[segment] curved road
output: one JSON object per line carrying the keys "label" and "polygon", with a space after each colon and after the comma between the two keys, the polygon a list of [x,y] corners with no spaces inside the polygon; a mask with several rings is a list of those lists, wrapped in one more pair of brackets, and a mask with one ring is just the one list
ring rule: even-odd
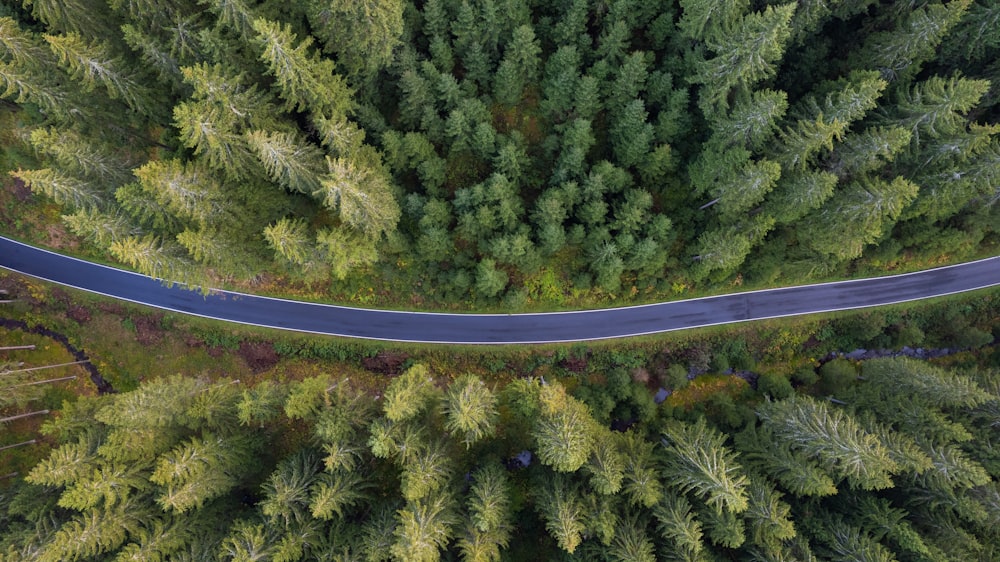
{"label": "curved road", "polygon": [[193,291],[167,286],[146,276],[69,257],[0,237],[0,267],[33,277],[116,298],[176,312],[258,326],[356,338],[429,343],[496,344],[564,342],[623,337],[752,320],[858,308],[895,303],[974,290],[1000,285],[1000,256],[957,265],[901,275],[755,291],[656,304],[572,312],[516,314],[456,314],[371,310],[279,299],[222,291],[206,296]]}

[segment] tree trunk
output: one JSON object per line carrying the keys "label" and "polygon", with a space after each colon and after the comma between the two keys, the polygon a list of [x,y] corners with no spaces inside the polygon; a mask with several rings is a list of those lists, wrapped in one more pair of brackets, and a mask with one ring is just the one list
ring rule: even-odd
{"label": "tree trunk", "polygon": [[51,412],[48,409],[21,414],[20,414],[4,418],[0,418],[0,423],[3,423],[32,416],[37,415],[45,415]]}
{"label": "tree trunk", "polygon": [[0,351],[19,350],[33,350],[37,347],[33,344],[32,345],[12,346],[0,347]]}
{"label": "tree trunk", "polygon": [[15,444],[0,447],[0,451],[8,449],[15,448],[20,446],[33,444],[37,443],[37,439],[31,439],[31,440]]}
{"label": "tree trunk", "polygon": [[89,362],[89,358],[88,360],[77,361],[73,362],[43,366],[30,368],[6,371],[0,372],[0,375],[23,372],[28,372],[47,369],[81,364]]}
{"label": "tree trunk", "polygon": [[53,379],[49,379],[45,380],[19,384],[6,387],[0,390],[4,390],[22,387],[29,386],[44,384],[48,383],[55,382],[70,380],[77,378],[76,376],[68,376],[70,377],[65,377]]}

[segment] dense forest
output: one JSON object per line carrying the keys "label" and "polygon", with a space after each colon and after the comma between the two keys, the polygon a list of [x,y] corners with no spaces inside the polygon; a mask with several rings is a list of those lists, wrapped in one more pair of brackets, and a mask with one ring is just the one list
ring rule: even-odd
{"label": "dense forest", "polygon": [[786,379],[761,380],[743,399],[690,408],[655,406],[649,392],[637,392],[628,375],[610,371],[600,399],[554,381],[521,379],[495,390],[474,375],[457,376],[444,388],[435,385],[426,366],[416,364],[391,382],[378,400],[335,376],[314,377],[287,384],[264,382],[249,388],[235,381],[177,377],[154,380],[131,392],[78,399],[42,428],[59,445],[22,480],[0,492],[0,561],[144,560],[346,560],[469,561],[582,559],[600,561],[709,560],[790,560],[953,561],[995,560],[1000,552],[1000,458],[992,447],[1000,410],[996,371],[944,368],[913,359],[889,358],[854,364],[840,359],[826,364],[796,393]]}
{"label": "dense forest", "polygon": [[62,205],[69,228],[118,260],[150,275],[185,281],[252,280],[275,270],[298,282],[385,278],[441,301],[498,301],[513,305],[571,290],[616,295],[657,294],[744,277],[760,284],[847,272],[851,261],[865,254],[882,264],[916,252],[940,257],[970,255],[982,242],[996,241],[1000,190],[1000,4],[988,0],[916,1],[843,0],[753,1],[321,0],[26,0],[0,5],[0,91],[6,102],[6,161],[15,179]]}

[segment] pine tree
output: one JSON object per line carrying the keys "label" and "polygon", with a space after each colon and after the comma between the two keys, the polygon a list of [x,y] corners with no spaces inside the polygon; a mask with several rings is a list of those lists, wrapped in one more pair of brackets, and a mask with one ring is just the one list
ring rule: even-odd
{"label": "pine tree", "polygon": [[648,114],[641,99],[633,99],[626,104],[617,113],[615,121],[609,129],[609,135],[616,162],[623,167],[632,167],[638,165],[650,151],[654,136],[653,126],[648,121]]}
{"label": "pine tree", "polygon": [[736,220],[762,201],[773,188],[781,173],[780,165],[772,161],[763,159],[758,161],[751,161],[726,176],[716,183],[710,194],[716,198],[712,202],[718,202],[718,209],[722,219],[727,222]]}
{"label": "pine tree", "polygon": [[45,35],[44,37],[63,66],[84,86],[85,91],[92,92],[99,85],[103,87],[111,99],[120,99],[132,109],[146,115],[153,115],[155,111],[151,92],[141,84],[140,80],[132,70],[128,69],[123,61],[112,54],[107,46],[100,43],[88,43],[79,35],[71,33],[63,35]]}
{"label": "pine tree", "polygon": [[815,496],[819,497],[837,494],[838,490],[830,476],[814,462],[793,451],[784,443],[775,443],[772,434],[765,428],[750,428],[743,433],[737,436],[736,443],[738,449],[749,465],[761,471],[774,480],[786,490],[798,497]]}
{"label": "pine tree", "polygon": [[696,262],[693,274],[697,279],[702,279],[715,272],[719,274],[728,274],[740,266],[749,254],[754,245],[758,244],[773,227],[776,219],[766,215],[758,215],[749,221],[745,221],[725,227],[704,231],[697,241],[698,255],[694,258]]}
{"label": "pine tree", "polygon": [[498,67],[494,81],[494,96],[498,103],[510,106],[516,105],[521,98],[525,87],[536,82],[541,63],[539,56],[541,52],[541,47],[530,25],[522,25],[515,29],[510,43],[506,47],[503,59]]}
{"label": "pine tree", "polygon": [[483,533],[491,533],[492,538],[509,538],[512,529],[511,490],[511,484],[507,475],[499,464],[489,464],[478,469],[473,475],[473,480],[468,499],[468,509],[470,516],[470,520],[477,530]]}
{"label": "pine tree", "polygon": [[240,483],[242,476],[252,468],[250,461],[255,451],[254,440],[239,436],[222,437],[205,433],[200,437],[192,438],[159,459],[149,480],[164,487],[155,501],[165,510],[182,513],[199,508],[206,502],[228,492]]}
{"label": "pine tree", "polygon": [[280,114],[272,105],[266,95],[260,93],[255,85],[246,85],[249,81],[245,74],[232,75],[219,64],[211,65],[203,63],[181,69],[185,82],[194,89],[191,99],[175,106],[173,112],[175,126],[179,129],[180,141],[189,148],[212,169],[221,171],[234,180],[241,180],[258,175],[257,159],[245,140],[244,133],[253,129],[269,130],[279,128],[273,117]]}
{"label": "pine tree", "polygon": [[616,494],[622,489],[626,466],[624,456],[620,450],[615,436],[602,428],[595,440],[593,451],[589,460],[583,467],[590,476],[589,482],[591,487],[599,494],[610,495]]}
{"label": "pine tree", "polygon": [[918,195],[918,186],[902,177],[898,177],[890,183],[880,179],[864,180],[849,185],[833,197],[824,208],[813,212],[801,235],[813,249],[822,254],[828,254],[840,260],[852,259],[859,256],[867,245],[877,242],[895,223],[905,208]]}
{"label": "pine tree", "polygon": [[737,513],[746,511],[748,504],[746,492],[747,478],[742,472],[742,468],[736,461],[736,455],[724,445],[725,436],[706,425],[703,418],[692,424],[672,423],[665,426],[663,432],[663,444],[667,454],[664,475],[668,482],[684,493],[692,492],[716,510]]}
{"label": "pine tree", "polygon": [[655,562],[657,559],[654,553],[654,545],[646,533],[643,522],[639,521],[637,517],[632,517],[623,521],[616,530],[614,539],[608,550],[608,559],[615,562]]}
{"label": "pine tree", "polygon": [[266,559],[272,555],[276,549],[275,538],[263,524],[256,524],[246,521],[238,521],[221,545],[219,554],[225,559],[235,562],[248,562]]}
{"label": "pine tree", "polygon": [[178,160],[161,160],[149,162],[133,171],[142,190],[155,199],[176,216],[183,220],[193,221],[197,224],[204,226],[217,223],[224,218],[230,207],[220,185],[210,172],[190,163],[184,163]]}
{"label": "pine tree", "polygon": [[253,21],[253,27],[262,46],[261,60],[267,65],[269,71],[275,78],[279,95],[286,101],[285,108],[300,111],[310,111],[315,122],[319,117],[330,119],[344,116],[350,108],[352,92],[341,77],[335,73],[335,66],[332,60],[322,58],[317,52],[311,50],[312,38],[308,36],[295,46],[296,37],[290,26],[260,18]]}
{"label": "pine tree", "polygon": [[379,162],[371,163],[348,159],[327,157],[328,173],[321,178],[320,187],[313,195],[322,201],[327,208],[338,210],[341,220],[371,239],[375,240],[394,231],[400,215],[398,204],[393,197],[387,174]]}
{"label": "pine tree", "polygon": [[263,234],[266,241],[279,257],[299,267],[301,271],[306,272],[314,267],[316,261],[319,257],[316,246],[308,230],[308,226],[304,219],[294,219],[284,218],[265,228]]}
{"label": "pine tree", "polygon": [[70,129],[58,129],[49,127],[36,129],[31,132],[30,140],[33,147],[38,151],[53,159],[58,165],[60,170],[117,187],[127,181],[131,177],[130,163],[114,153],[113,149],[105,146]]}
{"label": "pine tree", "polygon": [[15,64],[0,61],[0,85],[3,89],[1,96],[18,104],[33,103],[45,110],[48,114],[58,118],[62,121],[68,121],[79,116],[80,110],[70,102],[70,95],[60,86],[52,83],[36,71],[21,67]]}
{"label": "pine tree", "polygon": [[726,0],[722,2],[706,2],[695,0],[681,0],[680,5],[682,14],[678,27],[685,36],[690,39],[701,41],[721,35],[736,25],[740,17],[744,14],[748,7],[746,0]]}
{"label": "pine tree", "polygon": [[838,183],[838,178],[835,174],[823,171],[810,170],[801,172],[783,173],[765,204],[765,208],[772,213],[779,224],[788,224],[796,222],[814,210],[819,209],[834,193]]}
{"label": "pine tree", "polygon": [[557,474],[539,490],[536,486],[536,508],[542,516],[549,534],[555,539],[559,548],[571,554],[576,550],[583,540],[585,511],[577,490],[561,475]]}
{"label": "pine tree", "polygon": [[32,16],[37,20],[44,23],[50,30],[58,32],[72,32],[89,39],[103,39],[112,35],[113,31],[110,23],[116,20],[110,16],[107,3],[93,0],[32,0],[25,4],[26,8],[30,6]]}
{"label": "pine tree", "polygon": [[900,93],[889,121],[911,131],[913,144],[918,144],[925,137],[936,138],[958,133],[965,130],[968,121],[965,114],[978,104],[989,88],[989,82],[982,80],[974,80],[954,75],[949,78],[933,76]]}
{"label": "pine tree", "polygon": [[675,496],[669,493],[663,495],[662,500],[653,507],[653,514],[657,522],[657,528],[661,537],[669,544],[673,545],[673,554],[678,554],[685,560],[697,560],[704,548],[702,527],[700,523],[695,517],[690,504],[683,496]]}
{"label": "pine tree", "polygon": [[789,24],[796,4],[786,4],[778,7],[767,6],[764,12],[746,14],[732,27],[708,36],[705,43],[716,56],[698,62],[692,81],[703,85],[699,95],[699,104],[705,113],[711,115],[719,112],[728,106],[727,98],[734,87],[746,91],[759,82],[774,75],[790,34]]}
{"label": "pine tree", "polygon": [[419,414],[432,406],[438,400],[440,391],[435,388],[433,380],[426,366],[422,365],[414,365],[397,378],[393,379],[385,391],[383,399],[383,408],[387,419],[393,422],[401,422],[413,419]]}
{"label": "pine tree", "polygon": [[862,48],[855,52],[854,67],[874,67],[888,80],[907,80],[918,73],[922,64],[933,57],[936,49],[951,28],[960,20],[971,4],[973,0],[958,0],[944,5],[933,5],[922,6],[912,11],[895,30],[873,33]]}
{"label": "pine tree", "polygon": [[63,215],[62,219],[74,234],[95,243],[99,247],[107,247],[128,237],[139,234],[140,230],[126,217],[120,214],[109,214],[91,209],[78,211],[71,215]]}
{"label": "pine tree", "polygon": [[326,263],[330,265],[332,275],[339,280],[344,279],[349,272],[375,263],[379,257],[375,245],[375,241],[368,237],[344,228],[334,228],[317,231],[316,240]]}
{"label": "pine tree", "polygon": [[396,539],[389,550],[395,559],[402,559],[418,562],[435,562],[440,559],[441,551],[452,538],[457,521],[454,512],[453,500],[445,495],[439,494],[424,500],[409,503],[397,512],[398,524],[394,532]]}
{"label": "pine tree", "polygon": [[323,170],[322,154],[319,149],[290,134],[274,132],[252,131],[247,134],[247,142],[257,155],[272,180],[288,190],[311,194],[320,188],[319,177]]}
{"label": "pine tree", "polygon": [[322,466],[314,451],[303,449],[284,459],[261,487],[265,498],[259,503],[260,511],[274,523],[276,523],[288,528],[294,524],[305,523],[311,514],[310,500],[311,490]]}
{"label": "pine tree", "polygon": [[355,80],[369,79],[391,62],[393,51],[400,42],[404,31],[403,15],[405,3],[399,0],[367,0],[360,2],[340,0],[313,0],[306,5],[306,15],[314,34],[324,42],[325,50],[336,54],[338,60]]}
{"label": "pine tree", "polygon": [[765,403],[756,411],[778,443],[785,444],[809,458],[814,459],[826,470],[839,478],[846,478],[852,487],[868,490],[892,487],[892,476],[898,468],[876,436],[864,431],[853,417],[841,410],[832,408],[825,403],[809,398],[796,396],[785,400]]}
{"label": "pine tree", "polygon": [[720,115],[712,125],[711,144],[723,147],[738,146],[757,151],[761,149],[772,139],[778,128],[778,124],[788,108],[787,96],[784,92],[764,89],[754,91],[736,102],[731,110],[724,116]]}
{"label": "pine tree", "polygon": [[584,404],[567,395],[564,388],[557,383],[551,383],[540,388],[539,397],[542,407],[541,413],[535,422],[532,434],[537,445],[537,453],[540,461],[558,472],[575,472],[587,462],[593,450],[595,437],[595,422]]}
{"label": "pine tree", "polygon": [[106,194],[91,182],[74,176],[65,174],[58,170],[47,168],[35,170],[23,170],[11,171],[10,175],[22,181],[35,192],[49,197],[58,204],[75,209],[86,210],[94,210],[102,208],[106,202]]}
{"label": "pine tree", "polygon": [[456,437],[460,437],[467,448],[482,439],[492,436],[495,432],[498,415],[496,397],[488,387],[475,375],[465,375],[454,380],[449,386],[442,405],[446,416],[445,428]]}
{"label": "pine tree", "polygon": [[832,152],[835,140],[839,141],[853,122],[863,117],[865,113],[876,106],[878,97],[888,84],[874,72],[855,71],[842,86],[826,96],[822,104],[810,96],[803,103],[802,118],[798,120],[794,127],[782,130],[779,135],[779,143],[771,152],[771,157],[781,164],[783,171],[807,171],[815,156],[825,149]]}
{"label": "pine tree", "polygon": [[833,152],[826,167],[830,171],[842,179],[848,179],[874,171],[886,163],[890,162],[910,144],[912,135],[909,130],[899,127],[871,127],[859,133],[848,134]]}
{"label": "pine tree", "polygon": [[796,537],[796,529],[790,517],[791,507],[781,499],[782,495],[773,489],[765,479],[757,477],[751,477],[748,487],[748,495],[749,505],[748,509],[743,515],[748,525],[751,543],[768,549],[775,550],[784,542]]}

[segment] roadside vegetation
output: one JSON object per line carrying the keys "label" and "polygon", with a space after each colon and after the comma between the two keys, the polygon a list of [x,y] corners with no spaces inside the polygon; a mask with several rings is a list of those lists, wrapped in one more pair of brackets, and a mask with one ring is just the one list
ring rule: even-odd
{"label": "roadside vegetation", "polygon": [[153,3],[39,0],[5,5],[0,12],[0,95],[3,99],[0,167],[10,172],[0,210],[11,231],[115,261],[148,274],[213,286],[222,284],[361,304],[397,307],[512,310],[589,306],[691,296],[741,285],[754,287],[908,269],[997,251],[999,36],[995,3],[982,0],[894,3],[848,0],[829,5],[727,2],[717,10],[701,0],[666,2],[381,1],[375,3],[172,0]]}
{"label": "roadside vegetation", "polygon": [[[292,560],[502,560],[506,559],[665,560],[875,557],[879,560],[989,560],[997,553],[995,480],[1000,474],[991,448],[1000,361],[995,332],[1000,296],[995,290],[901,307],[715,328],[614,343],[492,348],[398,346],[240,328],[170,315],[7,275],[0,282],[18,300],[5,306],[5,318],[63,333],[74,347],[84,349],[116,393],[98,394],[93,387],[48,387],[27,404],[0,409],[4,416],[51,406],[56,412],[3,428],[0,446],[36,439],[37,443],[0,452],[0,472],[21,474],[0,482],[0,560],[85,560],[131,556],[153,559]],[[36,342],[39,362],[61,361],[58,344],[12,329],[2,332],[5,343]],[[934,359],[895,357],[861,359],[858,350],[920,350]]]}

